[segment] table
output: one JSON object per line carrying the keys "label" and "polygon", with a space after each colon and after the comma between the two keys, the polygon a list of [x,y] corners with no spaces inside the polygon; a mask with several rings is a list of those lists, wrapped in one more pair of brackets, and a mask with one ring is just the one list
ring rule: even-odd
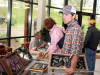
{"label": "table", "polygon": [[[36,54],[31,54],[33,58],[33,60],[29,62],[25,69],[24,70],[20,75],[24,75],[24,74],[33,64],[37,62],[44,63],[48,64],[49,63],[49,59],[48,61],[42,61],[44,60],[37,61],[36,58]],[[46,73],[43,73],[43,75],[65,75],[65,70],[60,69],[62,70],[58,69],[51,69],[49,67]],[[86,75],[84,74],[73,74],[76,75]]]}
{"label": "table", "polygon": [[[33,64],[37,62],[44,63],[48,64],[49,61],[45,61],[39,60],[41,61],[34,60],[36,59],[36,55],[35,54],[31,54],[33,58],[34,59],[29,62],[24,70],[20,75],[24,75],[24,74]],[[48,70],[45,74],[44,72],[43,75],[48,75]]]}

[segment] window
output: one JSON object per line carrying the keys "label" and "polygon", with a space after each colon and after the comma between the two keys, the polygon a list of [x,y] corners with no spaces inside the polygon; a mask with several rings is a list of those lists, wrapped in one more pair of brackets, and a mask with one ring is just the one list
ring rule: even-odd
{"label": "window", "polygon": [[[16,47],[17,49],[16,45],[15,48],[14,48],[13,43],[14,41],[15,43],[18,39],[19,46],[18,44],[18,47],[21,46],[21,43],[27,42],[27,40],[30,41],[30,38],[33,38],[34,32],[33,21],[37,18],[38,12],[38,0],[33,0],[33,3],[32,1],[31,3],[32,0],[0,0],[0,43],[8,44],[9,47],[10,45],[15,49]],[[62,14],[59,14],[58,12],[63,9],[65,3],[66,5],[68,1],[69,6],[70,5],[72,5],[76,8],[77,12],[76,18],[79,19],[79,20],[81,24],[81,17],[82,19],[82,25],[85,24],[85,26],[83,30],[84,32],[84,37],[85,37],[87,30],[88,24],[90,20],[91,17],[89,16],[85,16],[89,14],[90,16],[93,12],[93,10],[96,6],[96,14],[94,11],[94,15],[97,22],[96,25],[96,27],[100,30],[99,22],[100,22],[99,18],[100,12],[99,10],[100,6],[100,1],[98,0],[97,1],[96,5],[95,6],[94,3],[96,0],[58,0],[59,1],[55,0],[46,0],[46,6],[47,4],[45,12],[45,18],[50,17],[51,17],[56,21],[57,25],[57,26],[62,27],[63,21]],[[11,28],[11,33],[7,31],[7,28],[10,28],[10,27],[7,26],[10,26],[6,24],[10,24],[9,19],[7,22],[7,16],[11,16]],[[30,4],[33,4],[32,19],[29,20],[28,16],[30,16],[30,12],[29,10],[31,9]],[[10,7],[10,3],[12,3],[12,14],[10,15],[8,15],[9,11],[8,12],[8,7]],[[31,22],[31,28],[31,32],[30,31],[27,31],[27,29],[30,29],[30,28],[27,28],[30,27],[30,24],[28,22],[28,21]],[[48,2],[50,1],[51,3],[49,4],[51,4],[49,7]],[[81,3],[83,3],[82,6],[81,8]],[[80,10],[82,7],[82,11]],[[10,36],[9,34],[11,34],[11,38]],[[8,3],[8,1],[9,1],[11,2]],[[94,8],[93,7],[93,6],[94,4]],[[79,17],[77,16],[80,15]],[[66,3],[64,2],[66,1]],[[49,12],[50,10],[50,14]],[[29,34],[31,33],[31,35]],[[84,2],[81,2],[82,1]],[[28,25],[29,24],[29,26]]]}
{"label": "window", "polygon": [[84,40],[88,29],[88,25],[90,20],[90,16],[87,16],[83,15],[82,18],[82,25],[85,24],[83,31],[84,31]]}
{"label": "window", "polygon": [[0,40],[0,43],[5,44],[3,45],[7,46],[7,40]]}
{"label": "window", "polygon": [[82,12],[94,13],[93,12],[93,4],[94,0],[83,0]]}
{"label": "window", "polygon": [[8,6],[8,0],[3,1],[5,0],[0,0],[0,38],[6,38],[7,36],[7,18]]}
{"label": "window", "polygon": [[46,5],[48,5],[48,0],[46,0]]}
{"label": "window", "polygon": [[29,4],[27,3],[25,3],[17,1],[13,1],[12,6],[12,13],[11,26],[11,37],[20,36],[27,36],[27,20],[28,22],[27,18],[29,17],[27,17],[29,10]]}
{"label": "window", "polygon": [[[100,32],[100,15],[96,15],[96,27]],[[97,48],[97,50],[100,50],[100,41],[99,44]]]}
{"label": "window", "polygon": [[[26,3],[18,1],[13,0],[12,5],[12,12],[11,25],[11,37],[19,37],[17,36],[21,37],[24,36],[28,36],[28,30],[27,32],[28,22],[28,17],[30,6],[30,4],[28,3]],[[27,42],[27,38],[14,38],[16,39],[11,39],[10,44],[13,49],[15,49],[21,46],[22,43]]]}
{"label": "window", "polygon": [[22,46],[21,45],[23,42],[24,44],[25,39],[28,39],[26,38],[14,38],[16,39],[11,39],[11,44],[10,42],[11,49],[12,47],[14,51],[16,49]]}
{"label": "window", "polygon": [[76,8],[77,11],[80,11],[80,7],[81,3],[80,5],[81,1],[82,0],[68,0],[68,5],[71,5]]}
{"label": "window", "polygon": [[[31,31],[31,35],[34,35],[35,31],[36,33],[37,24],[37,19],[38,9],[38,5],[34,5],[33,3],[33,11],[32,15],[33,13],[32,18],[32,24]],[[35,23],[36,25],[34,25],[34,21]]]}
{"label": "window", "polygon": [[34,3],[38,3],[38,0],[33,0]]}
{"label": "window", "polygon": [[96,14],[100,14],[100,0],[97,0],[96,10]]}
{"label": "window", "polygon": [[45,13],[45,18],[49,17],[47,16],[47,12],[48,8],[46,6]]}
{"label": "window", "polygon": [[76,18],[78,21],[78,15],[76,13]]}
{"label": "window", "polygon": [[56,7],[63,8],[64,0],[51,0],[51,6]]}
{"label": "window", "polygon": [[96,15],[96,27],[99,31],[100,29],[100,15]]}
{"label": "window", "polygon": [[62,27],[62,14],[57,13],[61,10],[57,9],[55,9],[51,8],[50,11],[50,17],[54,19],[56,22],[57,26]]}

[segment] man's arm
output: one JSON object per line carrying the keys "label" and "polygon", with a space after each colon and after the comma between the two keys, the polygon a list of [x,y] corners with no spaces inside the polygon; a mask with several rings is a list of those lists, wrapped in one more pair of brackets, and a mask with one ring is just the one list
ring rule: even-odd
{"label": "man's arm", "polygon": [[70,70],[75,71],[77,65],[78,57],[79,56],[73,55],[71,61],[71,65]]}
{"label": "man's arm", "polygon": [[66,70],[64,71],[71,71],[73,72],[65,72],[65,75],[73,75],[74,72],[73,71],[75,71],[77,65],[78,57],[79,56],[73,55],[71,59],[71,67],[69,68],[64,67],[66,66],[62,67]]}
{"label": "man's arm", "polygon": [[46,42],[45,42],[40,46],[37,48],[41,48],[45,46],[46,44]]}
{"label": "man's arm", "polygon": [[38,41],[34,39],[30,42],[29,49],[29,50],[35,47],[38,47],[39,45]]}

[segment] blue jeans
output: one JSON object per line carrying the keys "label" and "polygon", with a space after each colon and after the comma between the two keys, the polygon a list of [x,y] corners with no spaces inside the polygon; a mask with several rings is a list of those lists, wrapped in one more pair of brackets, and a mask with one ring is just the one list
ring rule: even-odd
{"label": "blue jeans", "polygon": [[[95,69],[95,61],[96,57],[95,59],[96,53],[96,51],[91,50],[93,49],[87,48],[85,49],[85,53],[87,64],[89,71],[94,71]],[[94,72],[88,72],[88,74],[92,74]]]}

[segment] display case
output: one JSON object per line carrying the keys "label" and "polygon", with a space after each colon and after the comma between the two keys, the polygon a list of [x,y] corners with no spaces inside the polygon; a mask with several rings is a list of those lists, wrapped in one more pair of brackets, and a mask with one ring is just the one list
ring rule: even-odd
{"label": "display case", "polygon": [[17,52],[17,51],[14,52],[6,56],[1,59],[1,63],[4,68],[4,69],[7,73],[7,75],[20,75],[20,74],[25,68],[26,67],[24,63],[21,58]]}
{"label": "display case", "polygon": [[17,51],[20,56],[25,64],[26,65],[33,59],[29,51],[25,45],[24,45],[20,47],[15,50],[16,51]]}
{"label": "display case", "polygon": [[1,63],[1,60],[0,63],[0,75],[7,75],[7,73],[3,67]]}
{"label": "display case", "polygon": [[[32,74],[32,75],[37,75],[37,74],[32,74],[33,73],[35,72],[36,73],[36,72],[39,72],[39,74],[38,75],[42,75],[43,73],[46,73],[48,69],[48,64],[44,63],[37,62],[32,65],[24,75],[31,75]],[[28,74],[28,72],[31,73],[31,74]],[[32,72],[31,72],[32,71]]]}
{"label": "display case", "polygon": [[[67,66],[65,67],[70,68],[71,64],[70,55],[64,54],[56,54],[54,53],[50,55],[50,60],[49,61],[48,68],[55,69],[63,69],[63,66]],[[87,63],[84,55],[80,55],[78,59],[78,60],[76,68],[77,71],[88,71]]]}
{"label": "display case", "polygon": [[38,70],[44,73],[46,73],[46,72],[48,68],[48,64],[36,62],[36,63],[31,66],[30,69],[31,70]]}
{"label": "display case", "polygon": [[42,75],[43,73],[39,71],[27,70],[24,75]]}

